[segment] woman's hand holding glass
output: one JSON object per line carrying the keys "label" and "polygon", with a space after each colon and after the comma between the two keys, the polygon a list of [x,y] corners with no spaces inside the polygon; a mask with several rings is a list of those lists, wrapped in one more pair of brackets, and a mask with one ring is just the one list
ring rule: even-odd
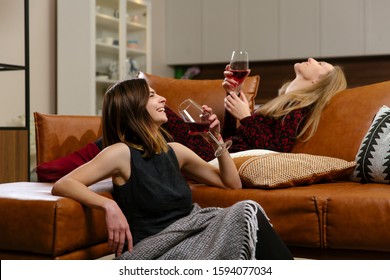
{"label": "woman's hand holding glass", "polygon": [[179,113],[180,115],[189,127],[189,134],[195,135],[196,134],[200,134],[211,142],[212,145],[217,147],[215,151],[215,156],[218,157],[230,147],[233,141],[229,140],[223,143],[222,138],[220,132],[220,123],[216,115],[213,113],[211,108],[205,105],[201,106],[192,100],[190,99],[185,99],[179,106]]}
{"label": "woman's hand holding glass", "polygon": [[230,63],[227,68],[224,69],[229,71],[229,75],[230,81],[229,86],[227,89],[228,92],[237,94],[239,96],[241,91],[242,85],[248,76],[250,72],[249,65],[248,53],[244,51],[233,51],[231,56]]}
{"label": "woman's hand holding glass", "polygon": [[[208,120],[210,124],[209,127],[209,131],[217,140],[220,139],[221,139],[221,135],[220,130],[221,132],[220,126],[220,122],[217,117],[216,114],[213,114],[212,108],[206,105],[202,105],[202,109],[204,110],[206,117],[208,114]],[[208,134],[208,138],[211,143],[213,140]]]}

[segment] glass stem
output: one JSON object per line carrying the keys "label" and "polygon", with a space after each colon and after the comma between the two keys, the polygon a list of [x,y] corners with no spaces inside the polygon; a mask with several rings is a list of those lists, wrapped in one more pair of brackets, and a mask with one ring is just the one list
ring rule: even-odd
{"label": "glass stem", "polygon": [[215,142],[216,143],[219,145],[217,146],[221,146],[221,144],[209,130],[208,132],[209,135]]}

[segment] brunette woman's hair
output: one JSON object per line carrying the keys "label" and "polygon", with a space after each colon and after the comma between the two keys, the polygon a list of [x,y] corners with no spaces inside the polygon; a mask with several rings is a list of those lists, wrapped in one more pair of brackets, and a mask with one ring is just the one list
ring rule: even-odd
{"label": "brunette woman's hair", "polygon": [[334,95],[347,88],[347,82],[343,70],[338,66],[334,66],[334,68],[320,80],[320,81],[309,88],[290,92],[285,94],[286,89],[290,83],[290,82],[285,83],[279,90],[279,96],[263,105],[256,110],[254,114],[279,118],[285,116],[294,110],[309,107],[310,111],[306,117],[304,124],[297,136],[301,141],[307,141],[314,135],[318,127],[322,111]]}
{"label": "brunette woman's hair", "polygon": [[103,127],[103,145],[108,146],[116,143],[121,142],[138,149],[144,151],[144,157],[149,157],[157,153],[167,152],[168,148],[166,139],[171,139],[170,134],[156,124],[151,117],[146,108],[150,95],[150,90],[148,84],[144,79],[137,78],[120,82],[111,86],[106,92],[104,96],[102,121]]}

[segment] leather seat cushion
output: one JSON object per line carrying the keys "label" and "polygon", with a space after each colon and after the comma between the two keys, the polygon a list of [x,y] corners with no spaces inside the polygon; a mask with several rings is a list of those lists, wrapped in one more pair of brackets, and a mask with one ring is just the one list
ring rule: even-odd
{"label": "leather seat cushion", "polygon": [[390,197],[390,186],[382,184],[363,184],[352,182],[335,182],[302,186],[285,189],[274,189],[270,190],[258,189],[228,190],[206,187],[196,184],[192,184],[193,200],[203,207],[213,206],[226,207],[240,200],[250,199],[256,201],[263,207],[279,235],[290,246],[295,246],[338,249],[354,249],[363,250],[390,251],[390,205],[390,201],[385,197]]}
{"label": "leather seat cushion", "polygon": [[[54,256],[58,256],[74,250],[107,241],[107,232],[104,215],[103,211],[88,208],[84,207],[79,203],[71,199],[51,195],[51,190],[52,184],[48,183],[19,182],[15,183],[2,184],[0,192],[0,224],[2,228],[0,231],[0,251],[20,251]],[[110,191],[112,184],[108,181],[94,185],[92,189],[106,196],[111,197]]]}

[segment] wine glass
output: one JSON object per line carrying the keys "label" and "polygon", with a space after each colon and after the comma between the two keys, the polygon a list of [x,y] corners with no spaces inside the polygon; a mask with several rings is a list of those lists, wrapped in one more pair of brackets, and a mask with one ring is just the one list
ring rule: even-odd
{"label": "wine glass", "polygon": [[237,85],[231,93],[235,93],[235,94],[239,95],[243,83],[249,74],[250,72],[249,66],[248,53],[244,51],[233,51],[232,54],[230,62],[230,70],[232,73],[232,79],[236,81]]}
{"label": "wine glass", "polygon": [[189,128],[189,135],[204,134],[208,134],[211,139],[218,145],[218,147],[215,152],[216,157],[220,156],[224,151],[230,148],[233,141],[229,140],[222,144],[215,137],[209,130],[209,113],[204,111],[201,106],[191,99],[185,99],[179,106],[179,115],[183,118],[184,122],[188,124]]}

